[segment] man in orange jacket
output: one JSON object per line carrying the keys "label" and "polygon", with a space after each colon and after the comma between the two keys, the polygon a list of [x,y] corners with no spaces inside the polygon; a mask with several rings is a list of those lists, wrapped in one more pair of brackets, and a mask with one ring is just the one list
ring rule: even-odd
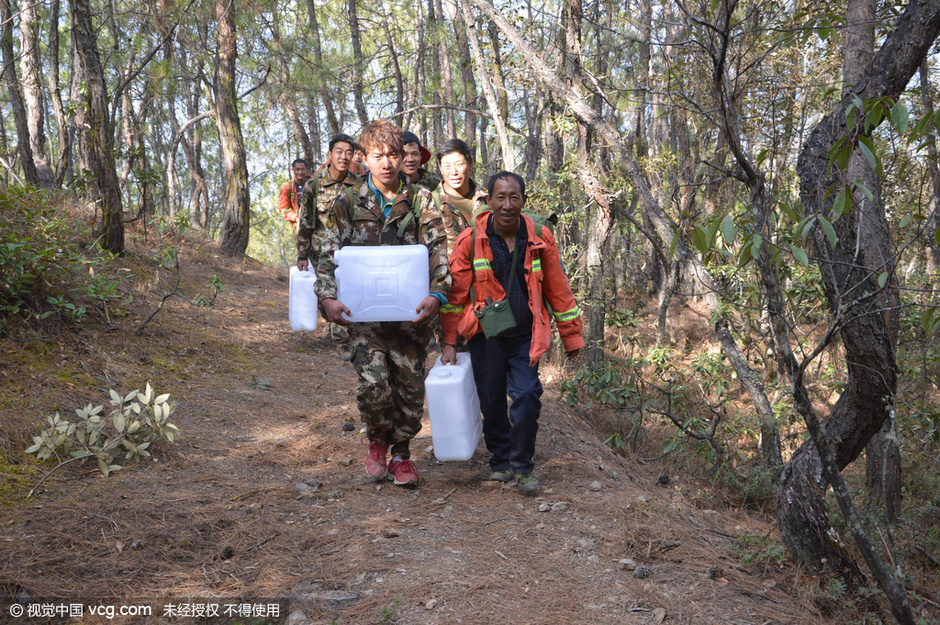
{"label": "man in orange jacket", "polygon": [[[524,180],[517,173],[501,171],[488,180],[489,209],[474,217],[474,227],[465,229],[458,238],[449,263],[452,281],[447,304],[441,310],[444,339],[442,358],[443,364],[455,364],[457,334],[467,337],[475,380],[484,420],[483,430],[485,443],[491,454],[489,479],[508,482],[514,479],[522,492],[533,493],[540,484],[532,469],[542,390],[538,375],[538,361],[551,344],[550,307],[568,357],[574,359],[583,345],[581,315],[560,262],[560,256],[551,231],[544,226],[537,232],[533,219],[521,213],[527,199]],[[498,336],[486,337],[478,317],[487,304],[507,300],[516,324],[514,328]],[[511,408],[507,408],[507,393],[512,400]]]}
{"label": "man in orange jacket", "polygon": [[304,186],[309,178],[306,160],[298,158],[293,161],[292,166],[293,179],[284,185],[280,191],[278,205],[278,209],[286,221],[290,223],[295,233],[298,231],[298,221],[297,210],[299,206],[299,199],[302,193]]}

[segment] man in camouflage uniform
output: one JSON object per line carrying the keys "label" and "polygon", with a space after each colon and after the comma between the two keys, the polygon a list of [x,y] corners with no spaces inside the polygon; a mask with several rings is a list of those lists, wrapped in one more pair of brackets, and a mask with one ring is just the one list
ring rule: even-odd
{"label": "man in camouflage uniform", "polygon": [[[463,141],[458,139],[449,139],[438,149],[437,158],[438,168],[441,174],[438,185],[432,189],[429,197],[424,200],[423,210],[431,210],[432,203],[440,214],[446,231],[446,242],[448,259],[452,253],[458,235],[469,226],[471,218],[487,206],[487,192],[485,187],[479,185],[472,179],[473,159],[469,146]],[[454,174],[453,168],[459,169],[459,174]]]}
{"label": "man in camouflage uniform", "polygon": [[306,182],[302,193],[297,224],[298,267],[303,271],[311,262],[313,272],[320,255],[320,241],[327,227],[327,214],[333,199],[347,188],[359,183],[359,178],[349,169],[356,146],[355,141],[346,134],[338,134],[331,138],[329,144],[328,163]]}
{"label": "man in camouflage uniform", "polygon": [[[366,427],[369,449],[365,464],[367,474],[381,480],[388,472],[399,486],[417,486],[418,470],[410,460],[409,442],[420,429],[423,410],[425,366],[431,319],[436,319],[450,286],[444,231],[439,211],[425,211],[415,214],[414,206],[421,203],[413,197],[411,186],[399,172],[402,156],[402,130],[386,120],[378,120],[365,128],[360,141],[370,173],[359,185],[335,197],[328,215],[328,227],[324,235],[315,288],[327,320],[348,327],[353,350],[352,361],[358,376],[357,404]],[[368,246],[424,244],[429,250],[430,293],[419,305],[413,322],[377,322],[353,323],[344,318],[350,311],[337,297],[334,252],[348,245]],[[389,446],[392,454],[392,462],[387,462]]]}
{"label": "man in camouflage uniform", "polygon": [[440,177],[423,167],[430,159],[431,155],[427,148],[421,145],[420,141],[416,135],[408,130],[403,133],[404,144],[401,171],[408,179],[411,184],[421,187],[430,191],[434,190],[440,182]]}

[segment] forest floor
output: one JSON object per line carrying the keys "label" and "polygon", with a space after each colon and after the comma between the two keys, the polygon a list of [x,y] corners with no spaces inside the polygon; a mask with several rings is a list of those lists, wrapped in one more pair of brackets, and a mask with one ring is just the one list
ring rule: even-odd
{"label": "forest floor", "polygon": [[[673,468],[661,461],[619,454],[603,443],[586,411],[559,402],[558,383],[572,365],[545,362],[541,376],[546,387],[535,465],[543,486],[534,497],[484,478],[487,454],[481,442],[470,462],[436,462],[427,421],[411,448],[422,477],[420,488],[409,490],[367,478],[355,399],[356,377],[321,327],[305,334],[290,331],[287,270],[221,256],[211,243],[187,244],[182,255],[179,291],[191,299],[206,292],[206,280],[218,273],[225,288],[210,310],[172,296],[138,337],[134,331],[176,282],[174,270],[159,269],[146,239],[130,236],[127,256],[119,261],[134,299],[106,322],[83,322],[51,342],[0,340],[0,388],[7,438],[0,448],[7,460],[0,473],[0,623],[134,623],[223,622],[170,618],[164,606],[255,605],[255,616],[223,621],[245,623],[438,625],[636,623],[759,625],[832,623],[800,589],[803,577],[790,566],[743,566],[736,546],[746,539],[778,541],[772,515],[714,498],[711,506],[691,494],[709,485],[680,474],[658,479]],[[73,463],[54,472],[30,498],[26,494],[55,463],[37,465],[20,453],[54,411],[68,417],[86,403],[107,404],[108,388],[124,393],[149,383],[179,403],[172,419],[184,436],[177,444],[154,448],[152,460],[130,465],[106,478],[92,464]],[[12,619],[8,607],[16,597],[47,605],[84,604],[83,617]],[[87,605],[153,605],[152,617],[93,617]],[[258,606],[280,601],[277,618],[261,619]],[[355,418],[357,431],[343,432],[345,419]]]}

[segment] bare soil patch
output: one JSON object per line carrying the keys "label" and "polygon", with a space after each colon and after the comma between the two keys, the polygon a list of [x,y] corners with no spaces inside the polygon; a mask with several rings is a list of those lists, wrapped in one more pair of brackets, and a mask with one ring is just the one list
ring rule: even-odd
{"label": "bare soil patch", "polygon": [[[153,461],[128,466],[106,479],[91,465],[70,465],[55,473],[31,499],[24,496],[51,465],[22,475],[30,460],[18,453],[30,439],[30,428],[10,426],[0,525],[0,597],[6,609],[14,596],[55,603],[267,602],[284,596],[294,623],[504,624],[663,623],[760,625],[828,622],[787,590],[793,571],[744,569],[729,550],[735,535],[774,535],[773,518],[735,508],[705,509],[686,495],[698,487],[680,474],[660,486],[661,464],[619,455],[603,444],[584,414],[557,401],[562,366],[543,367],[545,390],[536,464],[544,488],[535,498],[483,479],[487,456],[482,440],[472,461],[443,463],[434,460],[428,423],[412,446],[424,482],[414,491],[374,482],[365,475],[352,367],[341,358],[322,327],[311,333],[292,333],[287,320],[287,271],[219,256],[209,245],[183,256],[181,290],[193,297],[216,272],[226,285],[213,311],[172,298],[139,338],[132,332],[175,280],[171,271],[154,280],[156,267],[144,244],[137,243],[124,261],[136,276],[135,309],[106,325],[85,324],[51,344],[0,342],[3,366],[0,387],[6,409],[26,414],[38,431],[42,415],[104,401],[108,387],[125,392],[149,382],[180,402],[174,420],[186,437],[178,444],[156,449]],[[40,619],[31,622],[176,623],[157,611],[153,617]],[[643,580],[619,562],[628,557],[651,573]],[[358,431],[343,432],[342,423],[354,416]]]}

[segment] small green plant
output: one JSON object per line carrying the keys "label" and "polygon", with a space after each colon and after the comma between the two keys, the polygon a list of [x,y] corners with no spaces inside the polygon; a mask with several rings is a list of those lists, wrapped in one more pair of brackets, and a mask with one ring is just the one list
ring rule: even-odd
{"label": "small green plant", "polygon": [[251,380],[248,384],[249,388],[254,388],[262,390],[270,390],[269,388],[270,382],[263,379],[255,375],[251,375]]}
{"label": "small green plant", "polygon": [[395,618],[398,605],[403,601],[403,597],[400,595],[389,605],[383,605],[381,611],[382,619],[378,622],[382,625],[389,623]]}
{"label": "small green plant", "polygon": [[575,405],[581,402],[582,395],[586,391],[585,405],[589,408],[596,402],[618,407],[628,404],[636,395],[636,382],[630,372],[613,364],[607,364],[594,370],[585,367],[578,371],[571,379],[563,381],[560,389],[561,395],[569,406]]}
{"label": "small green plant", "polygon": [[758,536],[749,532],[738,537],[733,549],[743,567],[758,565],[768,566],[772,565],[781,566],[785,563],[786,554],[783,546],[768,540],[768,536]]}
{"label": "small green plant", "polygon": [[55,457],[71,456],[43,478],[33,491],[58,468],[69,462],[94,458],[104,476],[122,468],[118,456],[123,452],[124,460],[148,458],[151,446],[169,442],[173,443],[180,434],[179,429],[169,421],[177,405],[169,400],[169,394],[156,395],[148,382],[145,391],[135,390],[122,397],[113,389],[109,391],[112,409],[107,418],[103,417],[104,405],[89,405],[75,411],[79,421],[72,421],[57,414],[46,418],[50,426],[33,437],[34,444],[25,450],[28,454],[35,454],[40,461]]}
{"label": "small green plant", "polygon": [[[47,302],[50,304],[63,315],[67,317],[74,322],[79,322],[86,316],[86,307],[77,305],[60,295],[52,297],[47,297]],[[47,316],[54,311],[47,311],[41,316]]]}
{"label": "small green plant", "polygon": [[617,451],[621,451],[625,449],[626,445],[625,440],[623,436],[620,432],[615,432],[608,437],[608,438],[604,440],[604,443],[608,445],[613,449]]}
{"label": "small green plant", "polygon": [[218,295],[222,293],[224,289],[224,283],[218,274],[214,274],[207,282],[206,285],[214,289],[214,292],[211,298],[206,296],[198,295],[194,298],[193,303],[198,306],[202,307],[211,308],[214,306],[214,302]]}

